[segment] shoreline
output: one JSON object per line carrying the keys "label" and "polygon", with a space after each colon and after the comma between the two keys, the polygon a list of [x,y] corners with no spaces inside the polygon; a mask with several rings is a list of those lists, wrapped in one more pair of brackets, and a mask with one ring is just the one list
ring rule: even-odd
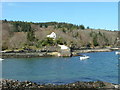
{"label": "shoreline", "polygon": [[72,88],[70,89],[75,88],[73,89],[77,88],[81,88],[80,89],[84,88],[85,89],[89,88],[97,90],[98,89],[102,89],[107,88],[105,89],[109,88],[114,89],[118,89],[120,88],[120,84],[114,84],[106,82],[100,81],[91,81],[89,82],[79,81],[71,83],[59,85],[57,84],[48,83],[50,84],[39,84],[29,81],[22,81],[7,79],[2,79],[0,82],[0,88],[7,90],[14,89],[28,89],[26,88],[31,89],[33,88],[38,89],[43,89],[45,88],[50,89],[48,88],[52,89],[50,88],[55,89],[57,89],[64,88],[62,89],[66,88],[64,89],[70,88],[68,89]]}
{"label": "shoreline", "polygon": [[[5,52],[0,54],[1,57],[4,58],[26,58],[39,57],[59,57],[58,54],[58,52],[52,52],[54,51],[50,52],[28,52],[30,53],[22,52]],[[71,52],[71,56],[64,56],[66,57],[77,56],[81,56],[77,54],[84,53],[98,52],[110,52],[115,51],[120,49],[114,48],[105,48],[103,49],[92,49],[78,50],[74,50]]]}

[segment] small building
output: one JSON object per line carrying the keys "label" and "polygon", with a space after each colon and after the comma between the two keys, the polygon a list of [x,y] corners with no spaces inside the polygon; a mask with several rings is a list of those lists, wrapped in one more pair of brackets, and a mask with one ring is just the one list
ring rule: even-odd
{"label": "small building", "polygon": [[53,32],[49,35],[46,36],[50,38],[56,39],[56,35],[55,32]]}

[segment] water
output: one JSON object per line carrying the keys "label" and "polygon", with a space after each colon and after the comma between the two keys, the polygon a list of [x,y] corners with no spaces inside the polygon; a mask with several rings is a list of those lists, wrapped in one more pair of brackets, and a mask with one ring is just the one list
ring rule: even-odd
{"label": "water", "polygon": [[79,56],[65,58],[59,57],[53,57],[35,58],[9,58],[2,61],[2,66],[3,74],[2,72],[3,78],[10,79],[16,79],[21,81],[28,80],[42,84],[45,83],[49,83],[62,84],[69,83],[77,81],[98,81],[96,80],[104,81],[112,83],[118,83],[118,58],[116,54],[115,56],[115,52],[99,52],[95,53],[87,53],[84,55],[89,55],[90,57],[91,58],[83,61],[81,61],[79,60]]}

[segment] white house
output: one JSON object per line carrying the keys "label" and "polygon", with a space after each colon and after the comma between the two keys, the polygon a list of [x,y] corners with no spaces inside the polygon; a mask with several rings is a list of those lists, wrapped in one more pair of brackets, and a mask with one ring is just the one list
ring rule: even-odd
{"label": "white house", "polygon": [[53,31],[50,35],[47,35],[47,37],[51,38],[56,39],[56,35]]}

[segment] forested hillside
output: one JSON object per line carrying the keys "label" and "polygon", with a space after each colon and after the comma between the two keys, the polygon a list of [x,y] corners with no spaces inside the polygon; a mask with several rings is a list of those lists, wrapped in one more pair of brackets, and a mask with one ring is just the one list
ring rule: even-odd
{"label": "forested hillside", "polygon": [[[36,23],[30,22],[16,21],[12,21],[2,20],[2,48],[3,50],[8,49],[16,49],[27,48],[31,48],[35,49],[42,48],[46,46],[55,46],[59,44],[64,44],[72,48],[76,49],[84,47],[103,47],[110,46],[114,47],[115,46],[118,34],[118,32],[116,31],[112,31],[97,29],[92,29],[83,25],[76,25],[68,23],[49,22],[45,23]],[[52,32],[55,32],[57,36],[58,37],[54,40],[51,38],[47,38],[46,36]]]}

